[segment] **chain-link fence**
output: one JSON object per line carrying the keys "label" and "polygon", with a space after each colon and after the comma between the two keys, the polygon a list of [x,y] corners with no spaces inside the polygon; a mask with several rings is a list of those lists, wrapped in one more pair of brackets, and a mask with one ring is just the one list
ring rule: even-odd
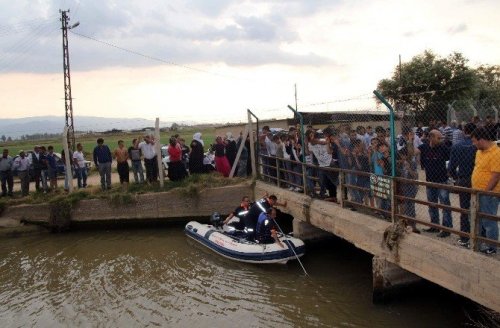
{"label": "chain-link fence", "polygon": [[[477,149],[471,139],[471,135],[487,140],[479,147],[492,146],[499,137],[498,112],[500,105],[484,102],[485,106],[461,101],[440,104],[434,104],[432,109],[422,114],[398,103],[394,117],[394,131],[390,131],[390,116],[388,110],[376,110],[309,113],[303,111],[304,127],[299,125],[297,120],[288,120],[288,128],[273,127],[273,122],[261,123],[262,128],[259,132],[260,170],[262,178],[281,187],[327,201],[336,202],[353,210],[365,211],[388,220],[405,219],[413,232],[436,233],[437,237],[446,238],[453,234],[459,245],[493,253],[498,244],[498,222],[497,209],[500,196],[498,184],[493,193],[483,193],[471,188]],[[483,205],[486,201],[496,203],[496,207]],[[475,188],[486,190],[486,185],[478,184]],[[300,130],[304,129],[304,139]],[[495,170],[494,165],[487,165]]]}

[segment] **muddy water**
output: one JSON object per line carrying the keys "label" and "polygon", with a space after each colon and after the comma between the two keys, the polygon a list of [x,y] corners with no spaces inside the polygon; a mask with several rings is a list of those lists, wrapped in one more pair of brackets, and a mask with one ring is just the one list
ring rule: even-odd
{"label": "muddy water", "polygon": [[335,240],[309,245],[303,262],[310,276],[305,278],[298,264],[263,266],[242,264],[221,258],[187,239],[182,231],[182,226],[171,226],[157,229],[88,231],[0,239],[0,320],[2,327],[56,327],[60,326],[105,327],[137,327],[152,326],[175,327],[427,327],[457,327],[464,321],[463,299],[431,284],[421,286],[418,291],[385,305],[373,305],[371,301],[371,257],[340,240]]}

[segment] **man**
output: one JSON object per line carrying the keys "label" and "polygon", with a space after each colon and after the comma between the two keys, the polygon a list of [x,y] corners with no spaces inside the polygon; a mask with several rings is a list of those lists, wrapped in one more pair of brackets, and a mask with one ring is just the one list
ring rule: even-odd
{"label": "man", "polygon": [[80,142],[77,145],[77,149],[78,150],[73,153],[73,162],[76,169],[76,172],[78,188],[86,188],[87,184],[87,173],[84,155],[83,152],[83,147]]}
{"label": "man", "polygon": [[[245,226],[243,218],[247,214],[250,207],[250,200],[248,196],[244,196],[241,201],[240,205],[232,212],[228,215],[228,217],[224,220],[223,224],[228,224],[239,230],[244,230]],[[236,221],[230,221],[235,217],[236,217],[240,220]]]}
{"label": "man", "polygon": [[255,231],[257,223],[258,218],[261,213],[274,206],[282,206],[286,207],[287,203],[278,203],[276,195],[271,195],[260,200],[255,202],[250,208],[248,214],[244,217],[245,226],[245,230],[247,230],[248,236],[251,240],[255,235]]}
{"label": "man", "polygon": [[37,145],[34,147],[34,151],[31,155],[31,162],[33,167],[33,171],[36,191],[40,191],[40,181],[42,184],[43,192],[46,193],[47,191],[47,184],[46,177],[42,174],[42,170],[47,170],[46,160],[45,156],[40,150],[41,147]]}
{"label": "man", "polygon": [[276,209],[272,207],[261,213],[258,218],[256,230],[256,239],[259,243],[264,244],[271,244],[275,242],[279,243],[283,247],[284,247],[280,242],[277,236],[276,228],[277,229],[275,220],[276,216]]}
{"label": "man", "polygon": [[371,145],[371,140],[377,136],[377,135],[373,130],[371,126],[367,126],[365,135],[363,137],[363,142],[367,150]]}
{"label": "man", "polygon": [[18,174],[21,184],[21,193],[23,197],[28,196],[29,192],[29,185],[30,181],[29,170],[31,164],[29,159],[23,150],[21,150],[18,157],[14,160],[13,165],[13,170],[17,169]]}
{"label": "man", "polygon": [[[143,141],[137,144],[137,148],[140,149],[144,157],[144,162],[146,170],[146,176],[148,183],[152,183],[157,181],[158,177],[158,169],[157,156],[155,148],[155,139],[151,136],[147,135],[143,137]],[[135,141],[138,142],[138,140]]]}
{"label": "man", "polygon": [[140,149],[138,148],[137,139],[133,139],[132,142],[132,146],[128,148],[129,157],[131,160],[132,168],[134,176],[134,181],[136,184],[139,183],[144,183],[144,176],[141,158],[142,154]]}
{"label": "man", "polygon": [[96,166],[98,168],[101,179],[101,188],[103,191],[107,189],[111,189],[111,171],[112,157],[111,152],[108,146],[104,144],[103,138],[97,138],[97,145],[93,151],[93,159]]}
{"label": "man", "polygon": [[9,151],[4,148],[2,153],[2,157],[0,159],[0,176],[2,193],[1,195],[2,197],[7,196],[13,196],[13,180],[12,169],[13,161],[12,157],[8,155]]}
{"label": "man", "polygon": [[[500,149],[496,144],[490,129],[484,128],[478,128],[472,132],[471,136],[473,144],[477,147],[474,169],[472,175],[472,188],[480,190],[489,191],[500,193],[500,184],[498,183],[500,179]],[[479,194],[479,211],[491,215],[497,215],[500,198],[492,195]],[[498,242],[498,225],[496,221],[485,218],[481,218],[482,236]],[[494,254],[498,251],[496,245],[483,243],[479,251],[489,255]]]}
{"label": "man", "polygon": [[120,182],[124,191],[128,190],[129,176],[129,170],[128,157],[129,159],[128,151],[125,149],[123,140],[118,140],[118,147],[114,151],[114,156],[117,162],[117,169],[119,176]]}
{"label": "man", "polygon": [[464,135],[464,131],[463,131],[459,128],[457,123],[456,121],[452,121],[451,125],[452,129],[452,145],[455,145],[463,141],[464,141],[465,136]]}
{"label": "man", "polygon": [[48,151],[46,158],[48,170],[48,176],[50,183],[50,187],[55,193],[57,190],[57,169],[56,158],[54,153],[54,149],[52,145],[49,145],[47,149]]}
{"label": "man", "polygon": [[339,142],[337,138],[337,134],[334,135],[334,132],[332,128],[326,127],[323,132],[326,138],[326,142],[319,139],[318,133],[315,133],[314,139],[308,144],[308,151],[314,155],[318,162],[319,169],[318,171],[318,175],[320,187],[320,198],[325,198],[327,189],[330,201],[337,202],[336,196],[336,190],[338,183],[338,173],[329,171],[322,169],[331,167],[332,163],[332,158],[335,158],[335,163],[338,163]]}
{"label": "man", "polygon": [[[448,179],[446,163],[449,159],[449,148],[444,145],[443,140],[443,134],[438,130],[434,129],[429,132],[429,144],[424,143],[419,148],[421,155],[421,162],[426,174],[426,181],[441,184],[446,184]],[[450,206],[449,190],[432,187],[426,187],[427,191],[427,201],[435,203],[440,203],[444,205]],[[432,224],[440,224],[438,207],[429,206],[429,213]],[[447,209],[443,209],[443,220],[442,225],[451,228],[452,226],[452,222],[451,211]],[[443,231],[439,232],[437,228],[432,227],[424,231],[435,233],[438,232],[438,237],[443,238],[448,237],[451,233]]]}
{"label": "man", "polygon": [[[471,133],[477,128],[473,123],[469,123],[464,126],[464,140],[452,146],[450,153],[450,158],[448,170],[449,176],[456,180],[455,185],[460,187],[471,188],[471,178],[474,167],[474,162],[477,149],[472,142],[471,137]],[[470,209],[471,194],[468,192],[459,192],[459,201],[461,209]],[[464,232],[470,233],[470,223],[468,213],[460,213],[460,223],[461,231]],[[469,246],[469,237],[460,237],[458,241],[458,245],[468,248]]]}

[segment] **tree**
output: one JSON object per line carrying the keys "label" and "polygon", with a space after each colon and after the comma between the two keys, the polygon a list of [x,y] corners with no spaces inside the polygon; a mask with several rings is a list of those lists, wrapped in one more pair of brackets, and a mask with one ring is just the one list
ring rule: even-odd
{"label": "tree", "polygon": [[10,136],[7,138],[7,142],[11,142],[12,140],[12,138]]}
{"label": "tree", "polygon": [[460,53],[454,53],[445,58],[440,57],[427,49],[424,53],[413,57],[411,61],[395,68],[391,78],[380,80],[376,88],[396,107],[402,108],[407,111],[414,112],[418,120],[428,121],[430,119],[446,120],[447,111],[447,105],[455,101],[468,101],[471,105],[494,95],[497,102],[500,89],[499,84],[499,71],[498,66],[484,66],[474,69],[468,66],[468,60]]}
{"label": "tree", "polygon": [[177,131],[179,127],[179,124],[175,123],[172,123],[171,128],[170,126],[171,131]]}
{"label": "tree", "polygon": [[7,138],[5,137],[7,136],[3,135],[1,137],[2,142],[5,142]]}

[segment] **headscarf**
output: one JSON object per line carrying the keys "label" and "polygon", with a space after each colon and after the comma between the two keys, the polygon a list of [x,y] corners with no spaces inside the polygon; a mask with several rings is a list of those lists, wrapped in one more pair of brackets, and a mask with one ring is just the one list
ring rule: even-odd
{"label": "headscarf", "polygon": [[199,132],[195,133],[193,136],[193,140],[195,140],[199,142],[203,147],[204,145],[204,143],[202,139],[201,138],[202,134]]}
{"label": "headscarf", "polygon": [[233,132],[227,132],[226,135],[227,140],[233,141],[234,139],[232,133]]}

